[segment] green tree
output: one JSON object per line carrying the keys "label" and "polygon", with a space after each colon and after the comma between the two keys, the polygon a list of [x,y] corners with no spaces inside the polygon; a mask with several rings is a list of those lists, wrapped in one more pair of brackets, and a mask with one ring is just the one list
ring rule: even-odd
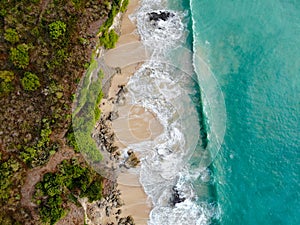
{"label": "green tree", "polygon": [[16,30],[11,28],[9,28],[5,30],[4,39],[9,42],[13,44],[17,43],[18,41],[19,43],[19,38],[18,34]]}
{"label": "green tree", "polygon": [[59,38],[65,34],[66,30],[66,24],[64,22],[60,21],[56,21],[49,24],[49,27],[50,37],[55,40]]}
{"label": "green tree", "polygon": [[24,89],[25,90],[29,91],[33,91],[37,89],[40,85],[39,78],[34,74],[29,72],[25,72],[24,77],[21,79],[21,83]]}
{"label": "green tree", "polygon": [[21,44],[16,47],[18,48],[11,48],[10,51],[10,59],[16,67],[23,69],[27,67],[29,64],[29,46],[26,44]]}

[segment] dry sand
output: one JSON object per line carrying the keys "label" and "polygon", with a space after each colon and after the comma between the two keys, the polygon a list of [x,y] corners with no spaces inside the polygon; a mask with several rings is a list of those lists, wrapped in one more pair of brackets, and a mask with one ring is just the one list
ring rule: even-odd
{"label": "dry sand", "polygon": [[[127,12],[123,17],[121,24],[121,35],[115,48],[106,52],[104,56],[104,60],[107,65],[115,68],[120,67],[120,72],[111,79],[111,83],[106,98],[102,100],[101,109],[103,115],[107,115],[112,111],[118,111],[119,117],[112,122],[112,126],[116,136],[116,144],[122,151],[128,144],[153,139],[163,132],[163,128],[152,112],[146,110],[142,107],[137,105],[130,105],[127,100],[125,104],[117,105],[116,102],[117,95],[120,90],[120,85],[126,85],[130,78],[139,67],[143,61],[147,59],[147,53],[142,45],[136,32],[136,26],[131,21],[128,16],[136,10],[139,4],[139,0],[130,0]],[[140,225],[146,225],[151,208],[151,203],[139,182],[139,175],[127,171],[119,175],[118,180],[118,188],[121,192],[121,197],[124,203],[120,217],[124,217],[130,215],[134,218],[135,224]]]}

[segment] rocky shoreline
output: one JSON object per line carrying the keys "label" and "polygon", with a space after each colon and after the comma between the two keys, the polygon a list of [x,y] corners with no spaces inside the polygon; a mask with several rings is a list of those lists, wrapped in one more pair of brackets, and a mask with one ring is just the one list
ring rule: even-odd
{"label": "rocky shoreline", "polygon": [[[93,132],[93,137],[104,158],[100,165],[92,165],[104,178],[103,193],[103,197],[100,201],[96,201],[91,203],[86,200],[88,199],[80,199],[80,202],[84,209],[85,219],[87,224],[92,225],[104,224],[107,225],[131,225],[136,224],[132,215],[128,215],[123,209],[124,203],[121,192],[118,186],[117,178],[119,170],[126,170],[138,166],[140,161],[136,155],[132,150],[128,150],[126,154],[122,154],[120,143],[117,143],[114,131],[111,123],[119,117],[116,107],[126,104],[125,95],[127,91],[125,83],[120,82],[113,94],[111,94],[111,87],[114,77],[121,74],[121,69],[117,67],[108,66],[103,58],[107,52],[104,48],[98,49],[98,57],[97,61],[104,73],[103,84],[102,90],[104,97],[101,102],[99,107],[101,111],[101,116]],[[120,34],[121,32],[121,24],[123,19],[134,10],[137,5],[138,1],[133,1],[129,3],[129,8],[132,7],[124,14],[117,17],[119,19],[114,21],[114,26]],[[130,6],[130,4],[135,4],[135,6]]]}
{"label": "rocky shoreline", "polygon": [[[103,166],[106,173],[104,174],[105,180],[103,190],[104,196],[102,200],[90,203],[85,199],[81,199],[81,204],[85,210],[86,222],[91,225],[102,224],[111,225],[116,224],[120,225],[122,224],[131,225],[135,224],[132,215],[125,216],[121,216],[123,203],[121,193],[118,188],[117,175],[118,170],[122,168],[129,169],[138,166],[140,161],[136,155],[132,150],[128,150],[126,158],[122,156],[120,149],[116,144],[114,132],[112,128],[112,121],[118,117],[118,112],[113,110],[108,112],[103,112],[95,130],[93,136],[101,152],[104,156],[104,166],[102,162],[98,171],[103,172]],[[119,90],[115,98],[109,100],[112,105],[116,105],[125,100],[124,99],[125,88],[121,85]],[[97,164],[96,169],[97,171]]]}

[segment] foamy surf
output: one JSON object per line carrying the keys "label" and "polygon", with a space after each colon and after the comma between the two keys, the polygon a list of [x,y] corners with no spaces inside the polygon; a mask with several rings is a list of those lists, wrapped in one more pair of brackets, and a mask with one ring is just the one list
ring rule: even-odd
{"label": "foamy surf", "polygon": [[[140,181],[146,193],[150,198],[153,204],[153,208],[150,214],[148,225],[162,225],[187,224],[192,225],[209,224],[216,211],[215,207],[206,201],[200,201],[193,187],[194,182],[200,179],[202,183],[210,182],[209,172],[204,168],[191,169],[189,161],[195,150],[199,145],[199,120],[196,107],[191,97],[194,93],[195,80],[191,74],[185,72],[184,68],[180,69],[177,65],[172,64],[170,57],[172,50],[185,43],[186,33],[186,25],[182,22],[187,13],[166,9],[167,2],[144,0],[141,4],[141,8],[131,18],[136,20],[138,29],[142,42],[152,54],[149,61],[143,64],[140,68],[130,79],[127,85],[128,90],[127,99],[131,105],[139,105],[154,112],[164,129],[164,132],[153,140],[146,141],[128,145],[128,149],[132,149],[141,155]],[[184,53],[179,60],[191,60]],[[192,61],[189,66],[192,67]]]}

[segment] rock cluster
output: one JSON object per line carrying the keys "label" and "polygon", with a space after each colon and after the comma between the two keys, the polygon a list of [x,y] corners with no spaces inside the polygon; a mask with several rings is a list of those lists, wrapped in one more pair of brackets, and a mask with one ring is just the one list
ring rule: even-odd
{"label": "rock cluster", "polygon": [[114,144],[115,140],[115,136],[113,132],[112,131],[111,126],[108,121],[111,116],[111,114],[109,114],[108,117],[101,117],[101,118],[97,127],[95,137],[96,135],[95,141],[96,139],[97,144],[101,150],[102,151],[106,151],[111,154],[112,160],[113,158],[117,160],[118,160],[120,155],[120,152],[117,146]]}
{"label": "rock cluster", "polygon": [[87,209],[86,211],[87,217],[90,223],[95,225],[98,224],[103,224],[103,222],[103,221],[107,221],[104,224],[109,225],[135,225],[134,220],[132,216],[122,217],[120,217],[122,210],[119,208],[124,204],[121,198],[121,194],[119,190],[118,191],[117,186],[114,182],[111,192],[101,200],[96,202],[90,203],[86,203]]}
{"label": "rock cluster", "polygon": [[156,22],[160,20],[166,21],[166,19],[167,21],[169,17],[173,17],[174,15],[173,13],[166,11],[159,11],[159,13],[155,12],[148,13],[149,19],[150,21],[154,21]]}
{"label": "rock cluster", "polygon": [[[121,199],[121,195],[120,190],[117,189],[117,184],[114,180],[110,180],[106,179],[104,183],[103,192],[104,197],[101,201],[90,203],[86,203],[87,207],[86,213],[87,217],[90,222],[87,224],[125,225],[131,225],[135,224],[132,216],[121,217],[122,212],[121,207],[124,203]],[[140,161],[136,155],[132,150],[127,150],[127,156],[121,159],[121,153],[119,149],[116,145],[115,139],[115,135],[112,129],[111,121],[118,117],[117,111],[113,111],[106,114],[102,114],[100,119],[94,132],[93,136],[98,146],[102,152],[108,153],[110,158],[109,163],[117,165],[117,164],[121,164],[127,169],[138,166]],[[126,90],[124,86],[119,86],[119,91],[118,91],[116,99],[114,100],[114,104],[122,104],[125,100],[125,94]]]}

